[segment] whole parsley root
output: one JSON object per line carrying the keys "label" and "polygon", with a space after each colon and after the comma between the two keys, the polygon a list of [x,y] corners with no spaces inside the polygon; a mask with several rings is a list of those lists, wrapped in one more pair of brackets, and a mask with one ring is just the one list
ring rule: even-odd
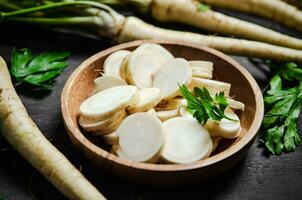
{"label": "whole parsley root", "polygon": [[53,146],[45,137],[29,116],[19,97],[15,91],[6,65],[3,59],[0,56],[0,131],[3,136],[22,156],[46,178],[60,191],[67,197],[74,200],[98,200],[105,199],[91,183],[68,161],[66,157]]}
{"label": "whole parsley root", "polygon": [[[280,23],[292,28],[302,31],[302,11],[297,9],[295,6],[286,3],[281,0],[224,0],[198,0],[205,3],[206,3],[215,7],[220,7],[239,11],[249,13],[255,14],[272,20]],[[300,0],[300,5],[302,2]]]}
{"label": "whole parsley root", "polygon": [[[43,1],[41,6],[41,1],[31,1],[27,5],[22,5],[23,0],[18,3],[14,1],[7,1],[4,6],[0,1],[0,22],[14,24],[26,24],[51,27],[51,26],[62,27],[73,30],[81,31],[90,33],[96,36],[104,36],[109,37],[114,41],[118,43],[142,39],[150,39],[169,40],[178,42],[187,43],[199,46],[208,46],[229,54],[260,58],[282,62],[287,61],[302,63],[302,51],[273,45],[261,42],[238,39],[205,35],[187,32],[170,30],[153,26],[144,22],[138,18],[134,17],[125,17],[119,14],[109,7],[103,4],[93,1],[66,1],[62,2],[50,1]],[[33,14],[39,12],[39,16]],[[136,1],[140,3],[144,1]],[[200,9],[200,7],[195,9]]]}

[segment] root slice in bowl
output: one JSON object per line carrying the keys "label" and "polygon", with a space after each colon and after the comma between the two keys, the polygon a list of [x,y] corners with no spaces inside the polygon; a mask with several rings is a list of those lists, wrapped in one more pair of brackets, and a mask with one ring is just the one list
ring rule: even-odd
{"label": "root slice in bowl", "polygon": [[116,86],[127,85],[127,82],[123,79],[117,76],[115,76],[104,74],[103,76],[99,77],[94,80],[94,93],[98,93],[99,92]]}
{"label": "root slice in bowl", "polygon": [[125,50],[121,50],[113,53],[109,56],[107,58],[104,63],[103,67],[104,71],[105,74],[114,76],[122,78],[124,78],[124,70],[126,69],[123,69],[123,60],[132,52]]}
{"label": "root slice in bowl", "polygon": [[127,115],[126,111],[124,109],[116,113],[109,118],[102,121],[93,121],[85,119],[82,115],[79,119],[79,123],[82,128],[86,131],[91,133],[94,135],[105,135],[110,133],[116,130],[122,121]]}
{"label": "root slice in bowl", "polygon": [[134,106],[138,101],[138,88],[135,86],[126,85],[128,86],[118,86],[104,90],[90,97],[83,102],[80,107],[80,113],[85,119],[92,120],[103,120],[109,117],[115,113],[121,110],[130,106]]}
{"label": "root slice in bowl", "polygon": [[152,83],[152,76],[161,66],[161,64],[167,60],[171,59],[174,57],[170,54],[166,54],[168,53],[163,54],[162,51],[158,51],[157,49],[151,48],[138,48],[130,54],[127,58],[126,76],[129,83],[135,85],[141,89],[147,88],[151,87]]}
{"label": "root slice in bowl", "polygon": [[127,117],[120,126],[117,130],[117,135],[119,136],[119,140],[120,152],[122,156],[130,160],[138,162],[154,162],[159,156],[160,151],[164,143],[165,139],[163,130],[161,122],[155,117],[145,112],[143,113],[136,113]]}
{"label": "root slice in bowl", "polygon": [[159,89],[157,88],[149,88],[139,91],[139,99],[138,103],[134,106],[127,109],[128,113],[132,114],[138,112],[145,112],[151,109],[158,104],[161,100],[161,93]]}
{"label": "root slice in bowl", "polygon": [[162,96],[164,100],[171,99],[179,95],[179,85],[189,85],[192,79],[192,71],[190,67],[188,62],[185,59],[181,58],[174,58],[176,59],[171,59],[163,63],[161,68],[158,70],[154,76],[153,82],[153,86],[158,88],[161,90]]}
{"label": "root slice in bowl", "polygon": [[161,156],[164,160],[170,163],[176,163],[183,164],[192,163],[204,158],[208,157],[212,151],[213,146],[211,138],[207,130],[195,120],[187,118],[181,117],[176,117],[178,118],[173,118],[163,123],[164,131],[166,135],[166,141],[162,151]]}
{"label": "root slice in bowl", "polygon": [[212,137],[234,138],[235,138],[239,136],[238,134],[240,129],[240,122],[239,118],[231,109],[227,108],[225,111],[225,115],[232,119],[238,120],[236,121],[238,122],[231,121],[227,119],[223,119],[220,121],[216,121],[209,119],[205,125],[209,132]]}

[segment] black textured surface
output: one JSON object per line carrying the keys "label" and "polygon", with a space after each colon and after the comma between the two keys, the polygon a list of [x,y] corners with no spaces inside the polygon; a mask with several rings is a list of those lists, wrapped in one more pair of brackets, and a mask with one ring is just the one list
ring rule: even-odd
{"label": "black textured surface", "polygon": [[[270,199],[275,200],[300,199],[302,195],[302,145],[293,153],[268,157],[263,154],[263,149],[259,147],[258,142],[254,143],[247,155],[238,165],[231,170],[212,180],[183,188],[171,189],[164,189],[141,187],[124,181],[102,171],[87,161],[70,143],[62,123],[60,109],[60,95],[64,84],[68,77],[79,64],[91,55],[108,47],[108,43],[104,40],[96,40],[68,34],[64,35],[42,30],[20,27],[16,28],[0,25],[0,55],[9,63],[12,47],[29,47],[35,50],[71,50],[72,54],[69,67],[62,75],[57,78],[57,84],[52,92],[47,94],[31,90],[27,87],[17,86],[17,90],[29,113],[47,137],[58,148],[78,167],[81,168],[86,177],[109,199],[217,199],[222,200],[245,199]],[[42,177],[15,151],[0,136],[0,195],[9,200],[28,200],[32,199],[51,200],[65,199],[57,190]],[[241,57],[233,57],[250,71],[262,88],[266,85],[267,78],[265,73],[254,65],[251,60]],[[294,36],[299,37],[298,33],[280,25],[251,16],[228,12],[228,14],[253,21],[279,31]],[[174,25],[170,27],[183,29],[188,27]],[[301,126],[301,117],[298,125],[301,133]]]}

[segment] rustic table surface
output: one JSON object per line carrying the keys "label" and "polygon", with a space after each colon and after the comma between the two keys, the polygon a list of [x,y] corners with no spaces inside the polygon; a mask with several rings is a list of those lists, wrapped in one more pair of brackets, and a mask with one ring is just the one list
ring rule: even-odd
{"label": "rustic table surface", "polygon": [[[24,27],[13,27],[1,25],[0,32],[0,54],[9,64],[12,48],[30,47],[36,51],[49,50],[71,50],[70,66],[57,79],[57,83],[53,91],[48,93],[33,90],[29,87],[20,85],[16,87],[17,91],[33,119],[50,141],[72,161],[74,165],[81,169],[85,176],[109,199],[202,199],[219,199],[223,200],[244,199],[262,199],[283,200],[291,199],[295,200],[301,198],[302,194],[302,145],[293,153],[278,156],[266,156],[256,139],[246,157],[239,162],[234,168],[214,179],[183,188],[169,189],[144,187],[127,182],[111,175],[101,170],[84,158],[81,153],[74,148],[67,135],[63,125],[60,109],[60,95],[65,82],[74,69],[88,57],[110,46],[106,40],[100,40],[69,34],[60,34],[53,32]],[[28,164],[4,139],[0,137],[0,196],[8,200],[28,200],[32,199],[45,200],[56,200],[65,199],[60,193]],[[275,23],[252,16],[221,10],[226,13],[261,24],[265,26],[296,37],[301,37],[301,34]],[[254,61],[243,57],[233,57],[250,71],[263,89],[267,83],[267,75],[264,71],[257,68]],[[180,26],[174,24],[170,27],[182,29],[191,27]],[[299,127],[300,134],[302,129],[302,120],[300,116]]]}

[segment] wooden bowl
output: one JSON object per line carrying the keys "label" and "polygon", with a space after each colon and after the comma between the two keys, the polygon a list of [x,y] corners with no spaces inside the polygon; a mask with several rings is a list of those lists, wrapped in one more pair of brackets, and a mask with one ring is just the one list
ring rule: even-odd
{"label": "wooden bowl", "polygon": [[[233,166],[244,156],[256,137],[257,133],[262,121],[264,110],[262,94],[255,80],[247,70],[230,57],[211,48],[166,41],[137,41],[119,45],[108,49],[94,55],[81,64],[72,74],[65,85],[61,98],[61,108],[66,128],[70,138],[75,146],[87,156],[91,160],[96,163],[102,168],[117,175],[141,184],[145,184],[155,186],[172,186],[190,184],[202,179],[204,180],[225,171]],[[182,57],[188,60],[207,60],[214,63],[214,75],[215,79],[231,83],[232,85],[230,94],[240,101],[245,103],[246,107],[244,112],[239,113],[242,127],[240,137],[233,140],[223,140],[218,149],[209,158],[190,164],[160,164],[136,163],[116,156],[116,155],[109,153],[109,147],[105,145],[101,138],[93,138],[83,132],[79,127],[77,123],[79,115],[79,106],[86,98],[90,96],[93,90],[93,80],[99,76],[103,63],[107,56],[116,51],[124,49],[131,50],[146,42],[156,43],[160,44],[170,51],[176,57]]]}

